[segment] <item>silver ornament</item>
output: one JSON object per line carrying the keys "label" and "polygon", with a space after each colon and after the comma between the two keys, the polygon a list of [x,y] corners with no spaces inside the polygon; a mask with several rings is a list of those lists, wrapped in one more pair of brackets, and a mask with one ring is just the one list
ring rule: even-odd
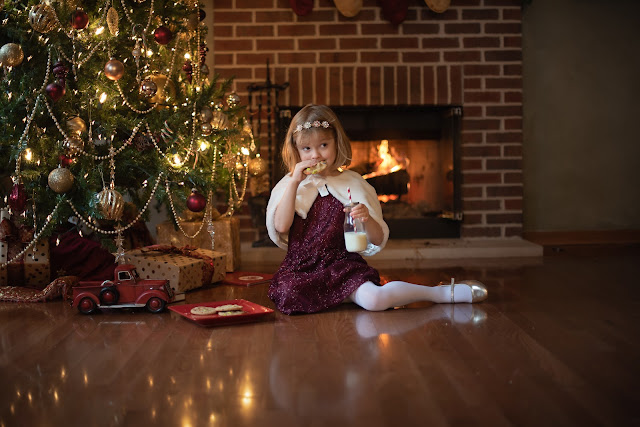
{"label": "silver ornament", "polygon": [[208,136],[212,134],[213,128],[211,124],[211,123],[206,122],[208,123],[202,123],[201,127],[201,131],[203,136]]}
{"label": "silver ornament", "polygon": [[7,43],[0,48],[0,65],[8,67],[13,67],[17,66],[21,64],[24,58],[24,54],[21,46],[15,43]]}
{"label": "silver ornament", "polygon": [[116,81],[123,77],[124,73],[124,67],[123,63],[113,57],[112,59],[108,61],[105,65],[104,70],[106,77],[111,80]]}
{"label": "silver ornament", "polygon": [[209,68],[206,64],[202,64],[200,70],[201,75],[205,77],[207,77],[208,76],[210,72]]}
{"label": "silver ornament", "polygon": [[41,33],[47,33],[56,28],[59,22],[54,9],[51,6],[41,3],[32,7],[29,13],[28,20],[33,29]]}
{"label": "silver ornament", "polygon": [[156,84],[153,80],[147,79],[145,79],[141,84],[140,89],[140,93],[143,97],[148,98],[150,98],[156,95],[158,88]]}
{"label": "silver ornament", "polygon": [[54,192],[59,193],[63,193],[69,191],[72,187],[74,182],[74,178],[70,171],[66,168],[59,167],[51,171],[48,177],[48,185]]}
{"label": "silver ornament", "polygon": [[101,192],[97,194],[98,204],[99,211],[106,220],[120,220],[124,210],[124,200],[122,195],[114,189],[108,189],[104,188]]}
{"label": "silver ornament", "polygon": [[233,108],[237,106],[240,102],[240,97],[234,92],[232,92],[228,95],[227,100],[227,105],[231,108]]}
{"label": "silver ornament", "polygon": [[132,51],[132,56],[137,59],[141,57],[142,55],[142,51],[139,46],[136,45]]}
{"label": "silver ornament", "polygon": [[153,74],[146,78],[153,81],[156,85],[158,89],[156,94],[152,97],[147,100],[151,103],[167,104],[169,100],[176,96],[176,89],[173,81],[162,74]]}

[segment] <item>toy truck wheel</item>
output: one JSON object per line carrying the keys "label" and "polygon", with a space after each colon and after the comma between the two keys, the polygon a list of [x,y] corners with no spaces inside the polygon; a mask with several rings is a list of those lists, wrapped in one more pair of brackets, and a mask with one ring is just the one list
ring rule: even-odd
{"label": "toy truck wheel", "polygon": [[93,313],[96,309],[96,305],[94,301],[90,298],[88,297],[84,297],[86,298],[82,298],[80,302],[78,303],[77,307],[80,313],[85,314],[89,314]]}
{"label": "toy truck wheel", "polygon": [[158,313],[160,312],[164,309],[166,304],[165,301],[160,298],[156,297],[152,297],[147,301],[146,305],[146,308],[149,312],[154,313]]}
{"label": "toy truck wheel", "polygon": [[100,298],[101,304],[106,305],[112,305],[118,302],[119,296],[118,290],[114,287],[110,286],[112,287],[107,287],[101,290],[100,294]]}

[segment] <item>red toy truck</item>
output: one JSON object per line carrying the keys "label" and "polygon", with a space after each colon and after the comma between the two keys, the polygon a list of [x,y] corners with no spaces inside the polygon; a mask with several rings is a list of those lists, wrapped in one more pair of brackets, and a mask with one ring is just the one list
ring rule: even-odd
{"label": "red toy truck", "polygon": [[80,282],[73,290],[72,306],[77,307],[80,313],[87,314],[93,313],[99,307],[117,308],[134,307],[145,307],[149,311],[153,313],[161,312],[174,296],[168,280],[149,280],[140,278],[134,266],[130,264],[124,264],[116,267],[114,274],[114,280]]}

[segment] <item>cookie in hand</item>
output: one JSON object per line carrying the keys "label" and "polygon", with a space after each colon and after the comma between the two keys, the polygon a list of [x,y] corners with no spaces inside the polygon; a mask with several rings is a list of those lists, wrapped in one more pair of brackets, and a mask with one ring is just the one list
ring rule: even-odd
{"label": "cookie in hand", "polygon": [[307,175],[317,174],[319,173],[327,167],[327,165],[326,161],[319,161],[315,166],[309,167],[304,170],[304,173]]}

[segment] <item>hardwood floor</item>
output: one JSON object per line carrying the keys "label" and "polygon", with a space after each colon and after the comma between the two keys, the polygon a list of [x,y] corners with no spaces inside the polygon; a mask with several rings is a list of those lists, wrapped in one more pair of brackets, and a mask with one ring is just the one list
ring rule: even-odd
{"label": "hardwood floor", "polygon": [[[408,426],[473,425],[493,426],[640,425],[640,299],[638,250],[575,252],[567,250],[538,259],[465,261],[449,265],[402,263],[378,268],[384,277],[433,284],[451,277],[481,279],[489,288],[489,299],[482,304],[437,305],[422,303],[383,312],[367,312],[350,303],[321,314],[290,316],[277,313],[262,322],[222,327],[201,327],[170,311],[155,315],[140,311],[114,311],[85,316],[61,301],[39,304],[0,303],[0,426],[106,426],[131,425],[206,426]],[[270,307],[265,284],[252,287],[214,286],[188,293],[188,303],[241,298]],[[244,270],[273,272],[277,265],[243,265]]]}

